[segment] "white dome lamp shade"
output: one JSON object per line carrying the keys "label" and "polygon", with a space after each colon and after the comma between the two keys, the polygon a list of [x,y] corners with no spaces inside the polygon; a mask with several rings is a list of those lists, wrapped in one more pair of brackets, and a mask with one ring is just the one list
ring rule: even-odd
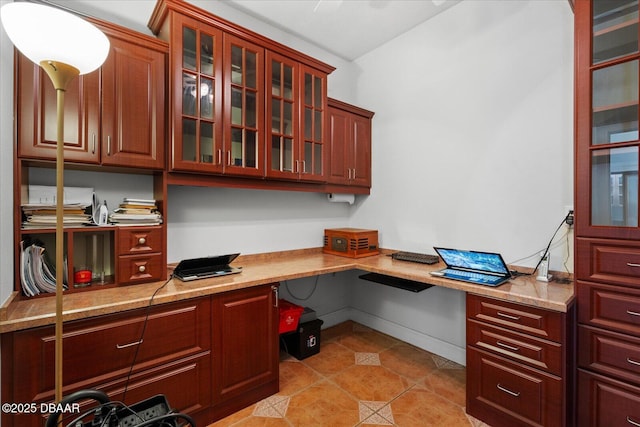
{"label": "white dome lamp shade", "polygon": [[59,403],[62,399],[62,330],[63,322],[62,299],[64,276],[64,230],[63,226],[64,206],[64,185],[63,181],[64,159],[63,141],[64,129],[64,93],[69,82],[79,75],[89,73],[100,67],[108,55],[110,45],[106,36],[93,25],[77,16],[54,7],[24,2],[15,2],[4,5],[0,10],[0,19],[9,38],[18,50],[36,64],[40,65],[49,76],[56,90],[57,96],[57,136],[56,159],[56,301],[55,342],[55,398]]}
{"label": "white dome lamp shade", "polygon": [[[106,36],[92,24],[75,15],[56,8],[37,4],[22,2],[14,2],[3,6],[0,10],[0,16],[7,35],[18,50],[33,62],[40,65],[49,73],[47,63],[59,70],[59,74],[63,68],[71,67],[76,70],[63,70],[63,74],[73,74],[70,80],[77,75],[85,74],[93,71],[100,67],[107,57],[109,50],[109,42]],[[51,78],[57,88],[65,89],[55,82],[61,78]]]}

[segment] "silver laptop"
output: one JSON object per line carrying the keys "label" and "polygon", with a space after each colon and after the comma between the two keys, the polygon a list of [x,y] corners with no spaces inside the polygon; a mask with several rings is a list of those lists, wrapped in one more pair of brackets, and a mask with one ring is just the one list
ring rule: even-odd
{"label": "silver laptop", "polygon": [[239,253],[222,255],[181,260],[173,272],[173,276],[183,281],[189,281],[226,275],[239,273],[242,271],[241,267],[234,267],[230,266],[231,262],[240,255]]}
{"label": "silver laptop", "polygon": [[510,279],[512,277],[508,268],[501,255],[497,253],[483,252],[433,247],[446,265],[445,269],[435,271],[431,272],[432,275],[457,280],[488,286],[498,286]]}

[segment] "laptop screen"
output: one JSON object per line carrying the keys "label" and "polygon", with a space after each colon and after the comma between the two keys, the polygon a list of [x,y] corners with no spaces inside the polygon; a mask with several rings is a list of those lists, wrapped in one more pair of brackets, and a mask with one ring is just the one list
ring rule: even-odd
{"label": "laptop screen", "polygon": [[494,253],[480,252],[454,249],[438,248],[434,248],[439,255],[449,267],[475,270],[488,272],[505,275],[510,275],[509,270],[500,254]]}

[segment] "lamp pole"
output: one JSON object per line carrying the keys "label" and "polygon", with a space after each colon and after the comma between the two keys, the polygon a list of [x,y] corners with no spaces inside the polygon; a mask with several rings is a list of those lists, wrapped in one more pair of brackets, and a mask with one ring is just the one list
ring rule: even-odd
{"label": "lamp pole", "polygon": [[50,78],[56,91],[57,105],[57,128],[56,151],[56,295],[55,350],[55,399],[58,403],[62,400],[63,378],[63,305],[64,259],[64,224],[63,220],[64,214],[64,104],[66,87],[71,80],[79,75],[79,70],[71,65],[44,59],[40,65]]}

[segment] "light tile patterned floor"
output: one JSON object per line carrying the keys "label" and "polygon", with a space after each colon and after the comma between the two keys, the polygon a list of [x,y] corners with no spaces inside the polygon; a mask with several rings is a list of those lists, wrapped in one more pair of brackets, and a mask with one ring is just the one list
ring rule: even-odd
{"label": "light tile patterned floor", "polygon": [[326,427],[381,426],[413,427],[417,426],[488,427],[487,425],[465,414],[465,367],[353,322],[346,322],[322,331],[320,353],[300,361],[284,353],[281,356],[279,393],[213,424],[209,427],[244,426]]}

